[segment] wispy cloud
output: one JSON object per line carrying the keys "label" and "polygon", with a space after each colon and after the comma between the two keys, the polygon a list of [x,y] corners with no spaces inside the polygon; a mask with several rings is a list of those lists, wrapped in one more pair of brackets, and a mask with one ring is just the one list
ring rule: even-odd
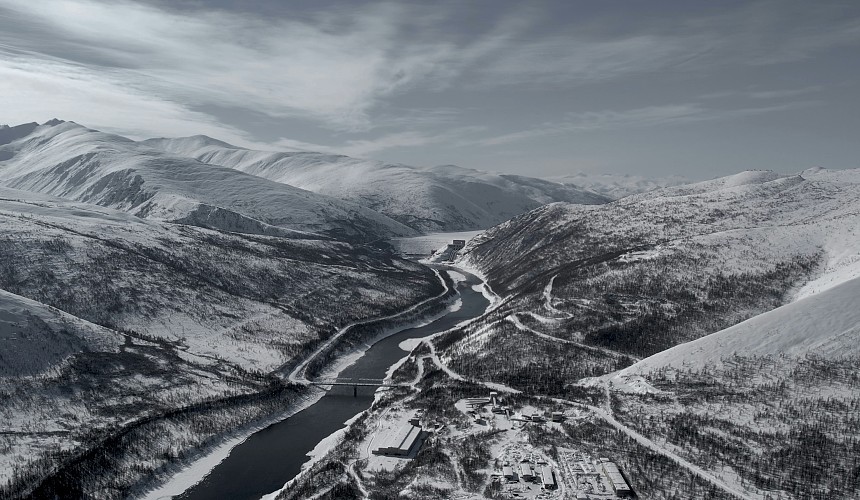
{"label": "wispy cloud", "polygon": [[438,133],[426,133],[418,131],[407,131],[387,134],[371,139],[349,140],[342,144],[334,146],[310,143],[283,138],[276,142],[275,146],[308,151],[317,151],[335,153],[358,157],[365,157],[374,153],[391,149],[409,147],[423,146],[461,141],[464,137],[468,137],[486,130],[484,126],[471,126],[469,127],[459,127]]}
{"label": "wispy cloud", "polygon": [[216,11],[181,14],[130,2],[105,3],[93,0],[46,0],[39,2],[8,0],[4,4],[3,45],[21,47],[29,52],[17,58],[26,58],[32,67],[53,58],[52,70],[63,60],[70,65],[86,65],[87,71],[79,76],[95,81],[113,81],[167,101],[195,104],[210,103],[251,108],[273,116],[305,116],[322,120],[334,126],[350,129],[365,127],[368,111],[379,97],[399,89],[428,70],[426,61],[435,59],[434,48],[412,50],[391,56],[396,47],[398,18],[404,14],[397,6],[383,4],[354,14],[344,26],[333,26],[324,17],[313,22],[265,19]]}
{"label": "wispy cloud", "polygon": [[730,109],[718,109],[708,108],[696,103],[691,103],[654,106],[619,111],[610,110],[576,113],[571,113],[562,121],[542,124],[529,129],[478,140],[472,143],[483,146],[495,146],[539,137],[584,132],[654,126],[665,126],[698,122],[738,118],[794,109],[810,105],[810,102],[795,102],[779,105]]}
{"label": "wispy cloud", "polygon": [[[570,91],[586,85],[664,72],[802,60],[826,49],[860,42],[860,20],[840,17],[840,9],[819,7],[809,19],[802,16],[804,2],[791,3],[792,9],[766,0],[722,14],[678,22],[656,22],[647,29],[612,26],[581,26],[576,19],[552,21],[542,9],[526,3],[484,17],[480,27],[463,26],[459,2],[429,5],[418,3],[345,3],[336,9],[305,10],[300,14],[266,17],[256,12],[199,8],[179,10],[127,0],[0,0],[0,103],[3,121],[13,122],[58,117],[138,136],[208,134],[242,145],[252,145],[255,139],[237,123],[223,123],[201,109],[239,109],[278,120],[293,120],[329,131],[329,137],[315,139],[330,146],[286,138],[271,146],[315,147],[363,156],[394,148],[473,143],[475,121],[460,119],[458,106],[428,109],[440,93],[483,90],[507,92],[548,88]],[[491,145],[566,132],[733,117],[742,111],[721,111],[696,104],[648,106],[644,101],[635,110],[579,113],[526,130],[479,141]],[[756,90],[752,98],[775,99],[795,97],[791,90]],[[396,101],[411,92],[421,97],[413,100]]]}

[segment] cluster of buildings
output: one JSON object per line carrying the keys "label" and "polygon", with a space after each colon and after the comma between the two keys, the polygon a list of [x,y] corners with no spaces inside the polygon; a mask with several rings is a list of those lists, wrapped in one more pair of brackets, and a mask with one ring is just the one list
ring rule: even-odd
{"label": "cluster of buildings", "polygon": [[516,469],[510,465],[503,466],[502,471],[503,478],[509,482],[515,482],[519,481],[530,482],[540,482],[543,489],[552,490],[558,488],[552,467],[546,464],[542,464],[539,469],[533,468],[529,462],[523,460]]}
{"label": "cluster of buildings", "polygon": [[600,497],[608,496],[617,497],[624,497],[633,496],[633,491],[615,463],[607,458],[594,459],[585,453],[578,453],[568,450],[559,450],[559,464],[570,488],[577,492],[577,499],[588,498],[592,495]]}

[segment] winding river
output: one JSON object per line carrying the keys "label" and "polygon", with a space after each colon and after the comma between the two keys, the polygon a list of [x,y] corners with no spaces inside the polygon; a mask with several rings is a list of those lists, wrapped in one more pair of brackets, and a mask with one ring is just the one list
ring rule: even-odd
{"label": "winding river", "polygon": [[[359,387],[357,395],[353,396],[353,388],[341,386],[330,389],[319,401],[290,417],[257,432],[233,449],[228,457],[220,463],[200,482],[177,498],[189,500],[229,499],[240,500],[256,500],[279,489],[299,473],[303,464],[309,460],[308,454],[322,440],[343,427],[346,421],[370,407],[375,389],[371,387]],[[354,363],[340,373],[339,377],[382,379],[390,367],[407,354],[399,345],[403,340],[426,337],[446,330],[465,320],[479,316],[488,308],[489,302],[481,293],[474,291],[472,287],[482,282],[473,275],[456,270],[467,277],[467,281],[458,283],[458,291],[463,304],[459,309],[444,316],[427,325],[404,330],[377,342]]]}

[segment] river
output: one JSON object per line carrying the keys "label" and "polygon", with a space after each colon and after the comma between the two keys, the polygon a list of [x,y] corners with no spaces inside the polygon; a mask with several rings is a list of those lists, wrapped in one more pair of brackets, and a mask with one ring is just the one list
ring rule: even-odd
{"label": "river", "polygon": [[[357,396],[353,396],[353,387],[333,387],[317,402],[296,414],[257,432],[233,449],[228,457],[220,463],[200,482],[178,497],[185,500],[208,500],[213,499],[256,500],[279,489],[299,473],[303,464],[309,460],[308,454],[322,440],[343,427],[346,421],[370,407],[374,399],[374,387],[359,387]],[[426,337],[444,331],[465,320],[479,316],[488,308],[489,302],[482,294],[473,290],[472,286],[482,283],[478,278],[457,269],[468,281],[457,283],[462,305],[459,310],[450,313],[425,326],[407,329],[383,339],[376,343],[355,362],[340,373],[339,377],[380,379],[384,377],[388,369],[407,354],[399,345],[403,340]]]}

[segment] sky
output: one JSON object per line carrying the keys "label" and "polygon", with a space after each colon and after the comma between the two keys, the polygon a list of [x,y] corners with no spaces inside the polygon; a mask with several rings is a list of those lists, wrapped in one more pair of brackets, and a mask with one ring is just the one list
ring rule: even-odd
{"label": "sky", "polygon": [[0,0],[0,123],[15,124],[59,118],[138,139],[204,134],[241,146],[259,149],[325,151],[412,165],[453,164],[483,170],[537,176],[560,176],[579,172],[710,178],[752,168],[794,172],[815,166],[830,168],[860,168],[860,3],[855,0],[665,1],[600,0],[514,1],[503,0],[366,2],[351,0],[240,1]]}

